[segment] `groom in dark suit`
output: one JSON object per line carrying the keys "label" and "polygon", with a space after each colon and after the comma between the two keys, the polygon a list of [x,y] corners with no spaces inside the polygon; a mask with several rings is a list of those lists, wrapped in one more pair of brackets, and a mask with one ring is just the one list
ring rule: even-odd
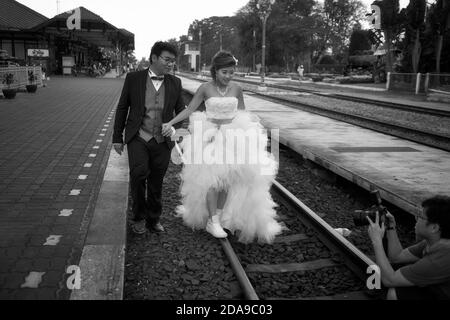
{"label": "groom in dark suit", "polygon": [[[126,143],[129,159],[131,195],[133,202],[132,210],[134,217],[133,231],[138,234],[146,233],[146,228],[153,232],[164,232],[164,228],[159,221],[162,210],[161,198],[163,179],[169,164],[170,156],[170,151],[174,144],[169,138],[162,136],[162,124],[171,120],[177,114],[184,110],[185,106],[182,96],[182,87],[180,79],[169,74],[176,60],[177,50],[173,45],[165,42],[156,42],[151,50],[149,69],[127,74],[116,112],[113,137],[113,146],[117,153],[121,154]],[[125,128],[125,138],[122,137]]]}

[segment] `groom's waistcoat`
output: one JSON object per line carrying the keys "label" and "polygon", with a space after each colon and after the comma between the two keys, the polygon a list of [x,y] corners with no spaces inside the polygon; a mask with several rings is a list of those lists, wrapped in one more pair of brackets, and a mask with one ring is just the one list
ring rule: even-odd
{"label": "groom's waistcoat", "polygon": [[148,142],[151,138],[155,138],[158,143],[164,142],[165,140],[162,134],[162,113],[164,106],[164,102],[165,88],[164,81],[157,92],[150,77],[148,77],[146,85],[145,104],[146,112],[139,130],[139,134],[142,138]]}

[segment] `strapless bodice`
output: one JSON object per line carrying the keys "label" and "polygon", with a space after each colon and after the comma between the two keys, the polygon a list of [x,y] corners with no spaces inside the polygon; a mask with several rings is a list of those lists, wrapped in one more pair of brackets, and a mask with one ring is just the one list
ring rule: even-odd
{"label": "strapless bodice", "polygon": [[237,112],[238,100],[236,97],[209,97],[205,102],[206,112],[206,116],[208,119],[221,120],[229,120],[234,118]]}

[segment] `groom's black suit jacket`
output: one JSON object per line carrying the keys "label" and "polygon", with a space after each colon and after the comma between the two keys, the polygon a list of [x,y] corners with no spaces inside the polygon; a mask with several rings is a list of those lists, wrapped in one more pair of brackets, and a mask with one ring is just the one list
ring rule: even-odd
{"label": "groom's black suit jacket", "polygon": [[[130,73],[127,74],[118,105],[115,117],[113,139],[113,143],[123,143],[127,144],[138,132],[142,124],[146,111],[145,105],[146,85],[149,76],[148,69]],[[162,122],[167,123],[177,114],[185,109],[185,104],[182,95],[182,87],[180,79],[170,74],[165,74],[163,83],[165,87],[164,106],[162,113]],[[170,149],[175,145],[167,136],[166,141]],[[125,139],[123,139],[123,133],[125,127]],[[180,123],[174,127],[181,127]]]}

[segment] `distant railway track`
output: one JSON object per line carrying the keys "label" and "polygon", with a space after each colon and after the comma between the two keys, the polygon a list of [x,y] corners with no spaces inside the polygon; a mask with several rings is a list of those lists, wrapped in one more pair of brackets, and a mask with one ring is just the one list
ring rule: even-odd
{"label": "distant railway track", "polygon": [[[266,83],[267,88],[273,88],[282,90],[291,91],[302,93],[309,93],[314,95],[348,101],[357,102],[379,106],[380,106],[397,110],[402,110],[424,114],[445,117],[450,118],[450,110],[443,110],[424,108],[410,105],[378,100],[374,100],[366,98],[352,96],[336,93],[325,93],[318,90],[305,88],[301,88],[290,85],[284,85],[270,84]],[[233,81],[244,83],[257,86],[259,84],[255,81],[247,80],[244,78],[234,77]],[[195,78],[192,74],[187,73],[183,73],[183,75],[192,79],[200,81],[206,81],[199,79]]]}
{"label": "distant railway track", "polygon": [[[271,84],[267,84],[267,87],[297,92],[302,93],[310,93],[315,95],[322,96],[330,98],[334,98],[347,101],[357,102],[379,106],[380,106],[397,110],[402,110],[424,114],[438,116],[446,117],[450,117],[450,111],[425,108],[403,104],[378,100],[374,100],[366,98],[345,95],[337,93],[324,93],[317,90],[303,88],[299,88],[292,86],[281,85]],[[238,78],[232,79],[237,82],[241,82],[249,84],[256,85],[255,82],[243,80]]]}
{"label": "distant railway track", "polygon": [[[450,151],[450,136],[419,129],[409,126],[396,123],[390,123],[370,117],[335,110],[292,100],[285,97],[273,95],[258,91],[257,88],[253,89],[247,88],[244,90],[267,100],[277,102],[290,107],[328,117],[337,120],[360,126],[365,128],[387,134],[446,151]],[[437,110],[421,108],[413,106],[401,105],[393,103],[383,102],[356,97],[349,97],[337,94],[322,93],[312,90],[306,89],[302,89],[273,85],[268,85],[268,87],[281,88],[286,91],[305,92],[329,98],[344,99],[350,101],[362,103],[366,103],[378,106],[387,107],[391,109],[398,109],[406,111],[443,117],[450,117],[450,111],[448,112]],[[249,84],[257,86],[257,84],[253,82],[235,78],[235,81]],[[185,74],[183,75],[198,81],[207,81],[198,79],[189,74]]]}

